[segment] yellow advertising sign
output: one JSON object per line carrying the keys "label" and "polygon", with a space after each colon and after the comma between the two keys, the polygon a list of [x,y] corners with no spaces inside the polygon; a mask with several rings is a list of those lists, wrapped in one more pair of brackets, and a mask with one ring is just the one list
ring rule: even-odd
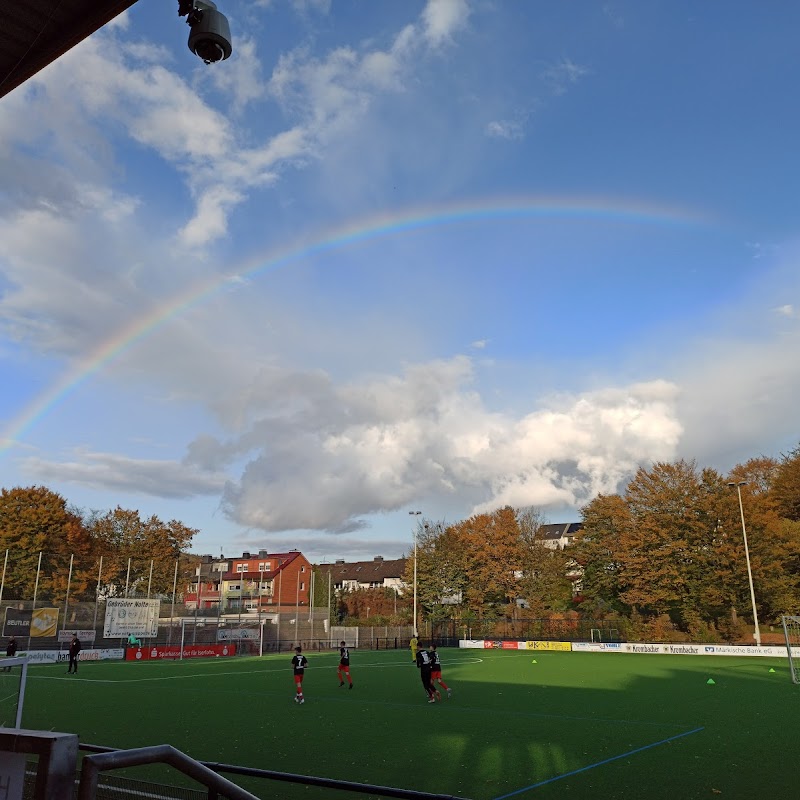
{"label": "yellow advertising sign", "polygon": [[40,608],[33,611],[31,616],[30,637],[54,637],[57,633],[59,610],[54,608]]}
{"label": "yellow advertising sign", "polygon": [[526,641],[526,649],[531,650],[564,651],[571,651],[571,642],[546,641]]}

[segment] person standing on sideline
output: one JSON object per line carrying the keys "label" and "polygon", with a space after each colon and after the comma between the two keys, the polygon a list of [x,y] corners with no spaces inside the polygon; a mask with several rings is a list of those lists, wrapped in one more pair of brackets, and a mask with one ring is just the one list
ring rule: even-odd
{"label": "person standing on sideline", "polygon": [[431,678],[432,662],[429,652],[424,648],[417,651],[416,662],[417,666],[420,670],[420,675],[423,686],[428,697],[428,703],[436,703],[435,691],[431,683]]}
{"label": "person standing on sideline", "polygon": [[418,640],[417,635],[415,632],[410,639],[410,647],[412,659],[412,663],[417,663],[417,658]]}
{"label": "person standing on sideline", "polygon": [[81,650],[81,644],[76,632],[74,633],[69,645],[69,664],[68,673],[77,673],[78,669],[78,656]]}
{"label": "person standing on sideline", "polygon": [[[432,644],[429,652],[432,661],[431,680],[431,684],[435,690],[437,681],[441,687],[445,689],[447,693],[447,697],[450,698],[452,694],[452,691],[446,683],[442,680],[442,671],[440,658],[435,644]],[[438,698],[440,696],[437,689],[436,693]]]}
{"label": "person standing on sideline", "polygon": [[350,663],[349,650],[346,645],[346,641],[341,641],[340,652],[340,660],[337,672],[339,680],[339,687],[345,686],[343,677],[346,676],[349,684],[349,689],[353,689],[353,683],[350,674]]}
{"label": "person standing on sideline", "polygon": [[[6,657],[15,657],[17,650],[17,642],[15,636],[11,636],[8,641],[6,651]],[[2,671],[9,672],[12,668],[7,666],[8,667],[3,667]]]}
{"label": "person standing on sideline", "polygon": [[298,645],[295,649],[295,654],[292,660],[294,679],[296,688],[295,703],[304,704],[304,698],[302,686],[304,671],[308,663],[306,658],[302,653],[302,648]]}

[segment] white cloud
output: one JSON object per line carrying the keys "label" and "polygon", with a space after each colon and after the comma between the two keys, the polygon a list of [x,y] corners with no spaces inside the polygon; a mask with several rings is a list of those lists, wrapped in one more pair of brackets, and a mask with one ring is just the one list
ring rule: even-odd
{"label": "white cloud", "polygon": [[765,442],[784,442],[786,446],[795,443],[798,437],[796,421],[797,398],[800,394],[800,365],[795,354],[800,351],[800,331],[796,325],[791,329],[749,340],[733,336],[700,343],[686,354],[676,373],[683,389],[678,408],[686,429],[687,452],[682,454],[708,464],[732,464],[759,454],[778,455],[774,452],[764,453]]}
{"label": "white cloud", "polygon": [[793,304],[785,304],[774,309],[776,313],[782,316],[787,317],[793,317],[795,314],[795,310]]}
{"label": "white cloud", "polygon": [[450,40],[454,34],[465,26],[470,13],[470,9],[467,0],[428,0],[422,14],[423,30],[425,38],[431,46],[435,47]]}
{"label": "white cloud", "polygon": [[331,4],[331,0],[291,0],[292,7],[299,13],[304,14],[310,11],[314,11],[319,13],[326,14],[330,12]]}
{"label": "white cloud", "polygon": [[195,466],[168,460],[141,460],[114,454],[78,451],[74,461],[53,461],[35,457],[25,458],[22,462],[22,471],[38,480],[74,483],[88,487],[126,493],[131,492],[166,498],[185,498],[199,495],[216,494],[222,490],[226,479],[223,474],[203,471]]}
{"label": "white cloud", "polygon": [[542,77],[554,95],[562,95],[572,86],[589,73],[588,69],[577,64],[568,58],[563,58],[557,63],[550,66],[542,73]]}
{"label": "white cloud", "polygon": [[471,360],[461,357],[408,368],[402,376],[390,376],[338,387],[324,373],[302,373],[283,370],[264,371],[233,418],[250,420],[243,433],[229,442],[216,442],[208,436],[191,447],[191,460],[215,470],[246,454],[251,454],[241,477],[225,486],[224,507],[231,518],[241,525],[268,531],[293,529],[350,530],[364,515],[401,508],[424,493],[457,498],[464,508],[494,508],[504,503],[549,507],[580,504],[599,491],[611,491],[645,459],[673,457],[682,430],[674,414],[676,387],[661,381],[549,400],[545,407],[520,418],[487,411],[474,389]]}
{"label": "white cloud", "polygon": [[496,120],[487,124],[486,129],[486,133],[489,137],[502,139],[510,141],[521,140],[524,136],[524,126],[520,121]]}
{"label": "white cloud", "polygon": [[198,202],[196,214],[180,232],[180,238],[187,247],[200,247],[226,234],[228,216],[231,208],[243,200],[242,194],[226,186],[219,185],[210,187],[202,192]]}
{"label": "white cloud", "polygon": [[205,69],[198,70],[198,74],[203,81],[210,79],[214,86],[220,91],[228,95],[230,107],[235,114],[240,114],[247,105],[263,97],[266,91],[265,82],[262,75],[262,66],[257,54],[255,40],[244,37],[237,37],[235,47],[231,56],[221,67],[209,71]]}

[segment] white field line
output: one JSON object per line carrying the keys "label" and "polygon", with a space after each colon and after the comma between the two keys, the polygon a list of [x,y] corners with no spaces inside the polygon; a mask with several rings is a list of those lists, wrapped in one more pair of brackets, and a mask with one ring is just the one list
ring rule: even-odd
{"label": "white field line", "polygon": [[[162,676],[158,677],[134,678],[104,679],[33,674],[29,670],[28,679],[65,681],[69,682],[104,683],[130,683],[153,682],[172,680],[183,680],[197,678],[207,679],[208,677],[251,675],[276,672],[285,673],[291,668],[290,662],[288,666],[283,665],[274,667],[250,670],[222,671],[211,673],[203,673]],[[360,670],[366,668],[407,668],[407,662],[388,664],[376,663],[366,664],[359,662],[356,667]],[[471,658],[454,661],[449,660],[444,666],[449,667],[458,664],[473,664],[480,663],[484,660],[480,658]],[[331,664],[326,664],[324,668],[331,669]],[[308,666],[306,670],[313,670],[314,666]],[[125,662],[126,666],[131,662]]]}

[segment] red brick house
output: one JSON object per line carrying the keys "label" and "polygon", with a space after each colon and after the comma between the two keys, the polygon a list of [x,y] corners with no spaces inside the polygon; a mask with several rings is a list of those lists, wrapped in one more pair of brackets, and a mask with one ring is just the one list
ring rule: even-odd
{"label": "red brick house", "polygon": [[246,552],[237,558],[203,556],[194,582],[189,586],[184,598],[186,608],[210,611],[216,611],[221,602],[220,613],[267,611],[276,612],[280,610],[308,606],[311,586],[311,565],[302,553],[296,550],[280,553],[272,553],[261,549],[256,555]]}

